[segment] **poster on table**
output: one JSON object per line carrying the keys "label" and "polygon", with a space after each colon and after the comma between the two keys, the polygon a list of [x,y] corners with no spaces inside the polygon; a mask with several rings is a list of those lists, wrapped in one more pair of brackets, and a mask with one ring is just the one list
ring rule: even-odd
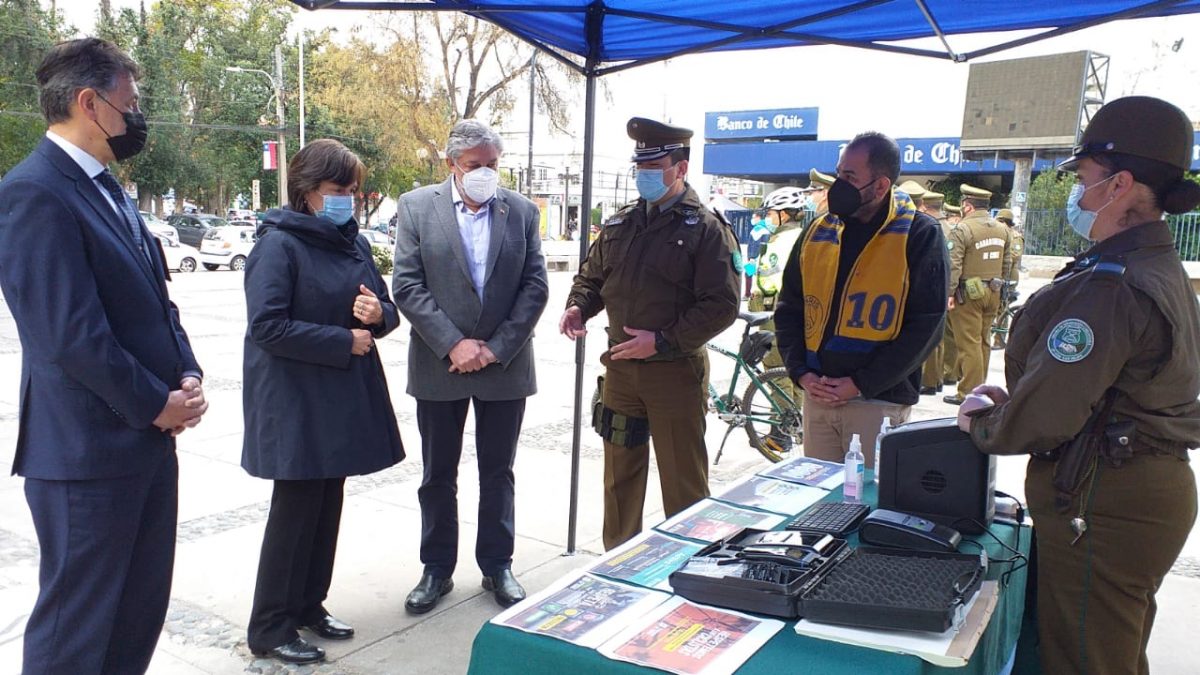
{"label": "poster on table", "polygon": [[657,526],[656,529],[667,533],[711,543],[721,540],[746,528],[765,530],[772,529],[785,520],[783,516],[745,509],[711,500],[706,498]]}
{"label": "poster on table", "polygon": [[808,486],[817,487],[826,490],[832,490],[844,483],[844,464],[801,457],[784,463],[777,464],[758,474],[761,476],[779,479]]}
{"label": "poster on table", "polygon": [[598,650],[606,657],[683,675],[702,673],[706,675],[730,675],[747,661],[785,625],[782,621],[759,618],[737,612],[700,605],[675,597],[652,610],[602,645]]}
{"label": "poster on table", "polygon": [[828,495],[825,490],[796,483],[757,476],[753,476],[734,486],[717,498],[723,501],[743,506],[756,508],[791,516],[795,516]]}
{"label": "poster on table", "polygon": [[669,598],[669,594],[615,582],[586,574],[578,577],[567,577],[493,618],[492,623],[559,639],[584,647],[595,648],[635,620]]}
{"label": "poster on table", "polygon": [[590,569],[591,573],[652,588],[671,590],[668,580],[669,575],[680,567],[693,555],[701,549],[702,545],[650,531],[609,552],[606,557]]}

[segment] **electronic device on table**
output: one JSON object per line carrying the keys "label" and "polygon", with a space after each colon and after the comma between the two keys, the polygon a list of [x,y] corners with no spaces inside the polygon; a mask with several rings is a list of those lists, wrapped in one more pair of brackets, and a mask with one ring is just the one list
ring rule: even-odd
{"label": "electronic device on table", "polygon": [[956,530],[917,516],[884,509],[877,509],[864,519],[859,528],[859,540],[864,544],[917,550],[940,551],[956,551],[961,539],[961,534]]}
{"label": "electronic device on table", "polygon": [[786,530],[820,532],[843,538],[857,527],[870,510],[868,505],[860,503],[823,501],[813,504],[787,524]]}
{"label": "electronic device on table", "polygon": [[945,418],[908,423],[891,429],[881,440],[880,477],[878,488],[878,507],[915,515],[969,534],[979,534],[992,522],[995,512],[994,500],[996,459],[979,451],[966,433],[958,428],[956,418]]}

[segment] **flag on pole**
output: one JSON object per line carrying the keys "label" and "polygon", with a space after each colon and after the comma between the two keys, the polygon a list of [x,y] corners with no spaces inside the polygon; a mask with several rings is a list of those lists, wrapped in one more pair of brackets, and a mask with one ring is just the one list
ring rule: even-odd
{"label": "flag on pole", "polygon": [[263,141],[262,148],[263,170],[278,170],[278,153],[276,141]]}

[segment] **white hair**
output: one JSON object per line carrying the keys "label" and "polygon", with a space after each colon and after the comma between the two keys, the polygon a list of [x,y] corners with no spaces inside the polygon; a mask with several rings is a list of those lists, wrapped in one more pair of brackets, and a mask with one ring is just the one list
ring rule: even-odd
{"label": "white hair", "polygon": [[500,135],[487,125],[475,119],[465,119],[456,123],[450,131],[445,153],[448,157],[456,161],[465,151],[485,145],[489,145],[495,148],[499,153],[503,153],[503,143]]}

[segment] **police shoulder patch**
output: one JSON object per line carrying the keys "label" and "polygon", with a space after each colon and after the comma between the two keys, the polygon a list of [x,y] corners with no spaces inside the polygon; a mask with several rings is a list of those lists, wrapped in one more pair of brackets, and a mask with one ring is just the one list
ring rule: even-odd
{"label": "police shoulder patch", "polygon": [[1095,340],[1093,330],[1085,321],[1073,318],[1061,321],[1051,330],[1047,340],[1047,348],[1051,356],[1062,363],[1072,363],[1080,361],[1087,357],[1093,349]]}

